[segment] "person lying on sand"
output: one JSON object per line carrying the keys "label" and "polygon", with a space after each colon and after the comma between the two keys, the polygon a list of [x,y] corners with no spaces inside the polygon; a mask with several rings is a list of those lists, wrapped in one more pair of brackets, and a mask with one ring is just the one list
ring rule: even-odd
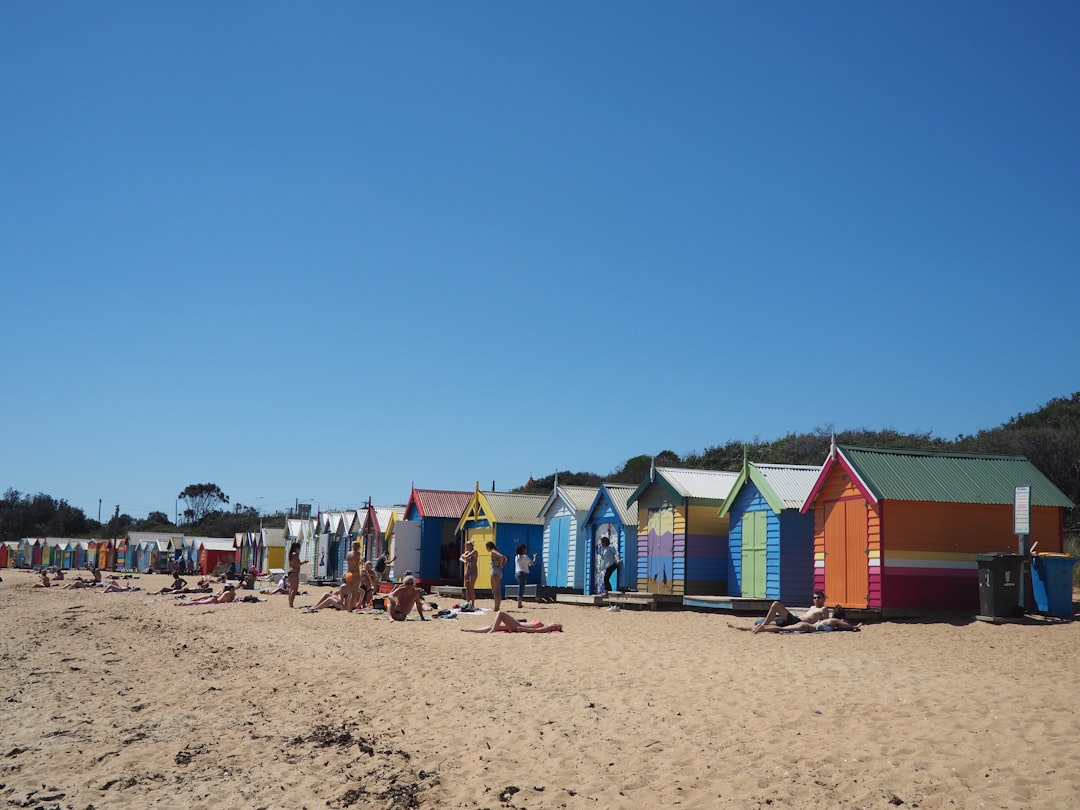
{"label": "person lying on sand", "polygon": [[763,621],[757,623],[751,628],[741,627],[731,624],[727,625],[734,629],[756,633],[761,631],[768,632],[808,633],[837,630],[844,631],[857,631],[861,629],[861,624],[851,624],[844,618],[842,608],[838,607],[826,610],[824,617],[813,621],[800,620],[790,621],[781,626],[774,624],[766,626]]}
{"label": "person lying on sand", "polygon": [[539,621],[531,623],[521,622],[504,611],[499,611],[491,625],[479,628],[461,628],[462,632],[482,633],[505,632],[545,633],[554,632],[562,632],[562,624],[554,623],[546,625]]}
{"label": "person lying on sand", "polygon": [[115,582],[109,582],[102,591],[103,594],[123,592],[133,592],[143,590],[139,587],[129,586],[122,586]]}
{"label": "person lying on sand", "polygon": [[230,584],[226,584],[221,591],[215,594],[188,601],[176,602],[176,606],[192,606],[222,604],[230,603],[235,601],[236,595],[234,586]]}
{"label": "person lying on sand", "polygon": [[826,594],[820,590],[815,590],[812,595],[812,607],[798,617],[779,601],[773,602],[763,620],[758,623],[749,631],[753,633],[764,632],[774,632],[786,629],[796,629],[794,625],[801,624],[811,625],[821,620],[829,618],[825,604]]}
{"label": "person lying on sand", "polygon": [[95,583],[81,580],[83,579],[76,579],[60,587],[62,589],[73,589],[90,588],[94,587]]}
{"label": "person lying on sand", "polygon": [[423,611],[423,594],[415,583],[415,578],[411,575],[405,577],[401,584],[397,586],[386,595],[385,600],[388,613],[392,621],[405,621],[409,613],[414,607],[422,621],[427,621]]}

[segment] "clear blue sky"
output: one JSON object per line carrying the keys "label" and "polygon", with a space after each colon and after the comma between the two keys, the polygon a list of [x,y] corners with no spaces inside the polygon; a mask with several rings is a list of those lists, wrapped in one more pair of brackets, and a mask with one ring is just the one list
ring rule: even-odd
{"label": "clear blue sky", "polygon": [[1077,389],[1080,292],[1080,4],[1065,2],[834,3],[656,2],[257,2],[7,2],[0,7],[0,252],[4,296],[0,487],[61,497],[89,514],[174,512],[175,496],[189,483],[215,482],[236,501],[270,512],[304,500],[336,509],[405,501],[412,483],[427,488],[513,487],[558,469],[608,474],[634,455],[697,451],[732,440],[772,439],[825,426],[931,432],[947,438],[991,427]]}

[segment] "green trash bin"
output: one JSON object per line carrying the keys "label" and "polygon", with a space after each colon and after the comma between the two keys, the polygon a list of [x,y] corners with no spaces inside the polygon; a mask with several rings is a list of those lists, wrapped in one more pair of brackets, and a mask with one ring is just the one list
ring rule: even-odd
{"label": "green trash bin", "polygon": [[1073,588],[1073,568],[1078,559],[1065,555],[1048,554],[1035,556],[1032,563],[1032,587],[1035,604],[1038,611],[1047,615],[1060,618],[1071,618],[1073,614],[1072,592]]}
{"label": "green trash bin", "polygon": [[1024,555],[1015,554],[994,553],[977,555],[979,581],[980,615],[989,618],[1016,618],[1024,615],[1024,609],[1020,602],[1020,587],[1022,579]]}

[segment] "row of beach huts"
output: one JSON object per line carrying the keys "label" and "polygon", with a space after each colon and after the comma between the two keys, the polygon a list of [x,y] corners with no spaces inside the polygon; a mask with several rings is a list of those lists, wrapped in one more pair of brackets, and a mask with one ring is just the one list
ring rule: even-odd
{"label": "row of beach huts", "polygon": [[[345,555],[355,542],[372,561],[385,552],[392,560],[391,579],[413,573],[428,590],[461,583],[461,549],[470,540],[480,552],[478,592],[491,589],[487,541],[511,558],[521,544],[538,557],[528,579],[540,595],[596,601],[604,589],[596,561],[601,537],[609,537],[621,560],[616,593],[605,598],[721,610],[775,598],[793,605],[807,604],[812,589],[825,589],[830,604],[882,612],[979,609],[978,555],[1017,552],[1014,510],[1018,486],[1030,493],[1030,529],[1026,541],[1041,552],[1063,553],[1065,511],[1075,505],[1025,457],[946,453],[834,445],[821,467],[744,463],[740,473],[654,466],[640,485],[606,484],[594,487],[556,485],[549,495],[474,490],[413,489],[404,505],[320,513],[314,518],[289,518],[285,529],[266,529],[222,539],[135,532],[120,540],[76,541],[28,538],[0,552],[0,565],[82,567],[91,561],[106,569],[167,570],[181,558],[189,570],[211,571],[227,564],[269,572],[284,569],[286,546],[298,541],[314,582],[336,582],[345,571]],[[515,582],[511,569],[503,582]]]}

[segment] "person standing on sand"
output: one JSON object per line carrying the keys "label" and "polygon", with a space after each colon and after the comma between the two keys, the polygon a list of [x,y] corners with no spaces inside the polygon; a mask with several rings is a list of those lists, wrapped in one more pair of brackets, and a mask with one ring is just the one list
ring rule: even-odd
{"label": "person standing on sand", "polygon": [[524,605],[522,601],[531,565],[536,563],[536,556],[535,552],[530,558],[526,544],[519,544],[516,550],[515,565],[516,580],[518,585],[517,602],[518,609],[522,609]]}
{"label": "person standing on sand", "polygon": [[361,570],[360,581],[360,603],[358,607],[361,609],[368,608],[373,608],[374,602],[373,602],[377,589],[377,576],[374,570],[371,560],[365,561]]}
{"label": "person standing on sand", "polygon": [[344,597],[346,610],[351,611],[355,609],[361,593],[361,570],[362,556],[360,550],[360,541],[355,541],[346,556],[347,571],[345,575],[345,588]]}
{"label": "person standing on sand", "polygon": [[599,557],[599,567],[603,574],[604,590],[607,595],[613,592],[612,576],[617,572],[619,565],[618,554],[616,548],[611,545],[610,537],[604,536],[601,540],[601,547]]}
{"label": "person standing on sand", "polygon": [[475,585],[478,575],[478,553],[472,541],[466,541],[463,552],[458,559],[464,564],[464,583],[466,602],[471,606],[475,604]]}
{"label": "person standing on sand", "polygon": [[288,571],[289,587],[288,604],[290,608],[294,607],[294,600],[299,588],[300,570],[301,566],[307,562],[300,559],[300,552],[301,544],[295,541],[290,547],[288,559],[289,568]]}
{"label": "person standing on sand", "polygon": [[488,541],[485,545],[491,556],[490,578],[494,604],[494,611],[499,612],[502,596],[502,589],[501,585],[502,577],[502,570],[508,560],[507,556],[499,552],[494,542]]}

